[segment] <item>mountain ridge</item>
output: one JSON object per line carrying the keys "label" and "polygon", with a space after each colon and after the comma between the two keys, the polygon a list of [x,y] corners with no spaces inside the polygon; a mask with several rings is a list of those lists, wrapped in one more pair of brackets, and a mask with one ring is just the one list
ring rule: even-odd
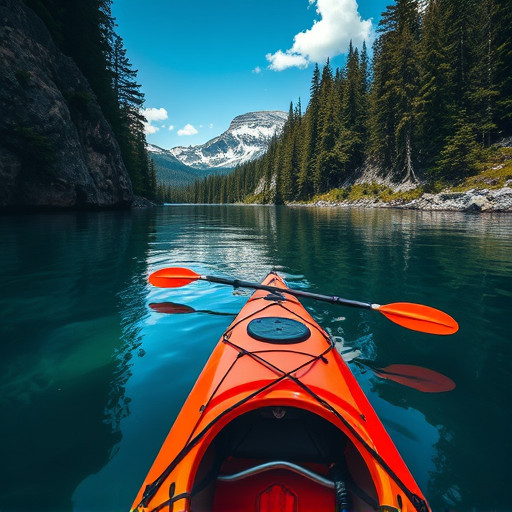
{"label": "mountain ridge", "polygon": [[233,168],[240,164],[245,163],[261,156],[265,153],[272,138],[280,134],[287,118],[287,112],[273,110],[275,111],[260,111],[250,112],[236,116],[231,122],[227,130],[218,136],[200,145],[187,147],[183,146],[178,146],[169,150],[176,158],[186,165],[199,169],[226,168]]}
{"label": "mountain ridge", "polygon": [[184,186],[212,174],[227,174],[238,165],[248,162],[261,156],[266,152],[269,144],[273,137],[281,133],[288,116],[285,111],[259,111],[238,115],[231,122],[227,130],[203,144],[194,146],[179,146],[167,150],[153,144],[148,144],[147,148],[154,161],[157,174],[157,181],[163,185]]}
{"label": "mountain ridge", "polygon": [[150,155],[154,162],[157,175],[157,182],[166,186],[182,187],[201,179],[213,173],[218,174],[228,174],[233,169],[218,168],[207,171],[191,167],[183,163],[169,151],[153,144],[148,144],[147,148]]}

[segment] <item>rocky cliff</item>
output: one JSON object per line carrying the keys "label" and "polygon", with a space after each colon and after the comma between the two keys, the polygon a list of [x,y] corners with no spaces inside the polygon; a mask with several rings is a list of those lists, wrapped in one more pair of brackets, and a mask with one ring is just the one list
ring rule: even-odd
{"label": "rocky cliff", "polygon": [[105,118],[87,81],[72,60],[64,55],[56,46],[42,21],[19,0],[0,0],[0,209],[126,207],[133,201],[132,186],[122,159],[118,144]]}

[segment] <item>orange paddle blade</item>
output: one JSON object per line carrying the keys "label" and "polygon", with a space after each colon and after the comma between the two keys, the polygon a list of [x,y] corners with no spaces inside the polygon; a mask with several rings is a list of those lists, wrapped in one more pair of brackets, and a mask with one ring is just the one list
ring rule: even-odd
{"label": "orange paddle blade", "polygon": [[412,388],[419,390],[423,392],[432,393],[444,392],[453,390],[456,386],[454,381],[448,377],[433,370],[417,366],[411,365],[394,364],[383,368],[372,368],[376,375],[384,379],[391,380]]}
{"label": "orange paddle blade", "polygon": [[186,305],[179,304],[170,302],[163,302],[159,303],[150,303],[149,307],[153,310],[160,313],[171,314],[184,314],[195,313],[196,310]]}
{"label": "orange paddle blade", "polygon": [[200,278],[200,275],[190,269],[178,267],[172,267],[168,268],[164,268],[150,274],[148,282],[154,286],[166,288],[175,288],[184,286]]}
{"label": "orange paddle blade", "polygon": [[394,303],[373,308],[380,312],[390,320],[397,324],[410,329],[422,332],[441,335],[448,335],[457,332],[459,327],[456,321],[449,315],[439,310],[425,305],[404,302],[402,303]]}

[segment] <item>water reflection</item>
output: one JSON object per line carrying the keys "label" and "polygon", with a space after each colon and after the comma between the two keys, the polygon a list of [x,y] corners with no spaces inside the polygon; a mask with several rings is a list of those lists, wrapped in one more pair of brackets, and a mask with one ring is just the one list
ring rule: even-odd
{"label": "water reflection", "polygon": [[[73,491],[82,479],[106,465],[113,447],[120,441],[119,419],[126,414],[124,384],[128,375],[128,363],[121,357],[131,339],[121,327],[123,320],[122,291],[128,289],[132,276],[144,274],[147,225],[147,221],[128,214],[81,214],[6,216],[0,218],[1,253],[0,258],[1,279],[9,293],[0,296],[2,342],[0,346],[0,406],[4,414],[0,427],[2,460],[10,462],[2,465],[0,482],[3,510],[21,511],[38,510],[71,510]],[[141,315],[137,310],[136,299],[129,304],[130,315]]]}

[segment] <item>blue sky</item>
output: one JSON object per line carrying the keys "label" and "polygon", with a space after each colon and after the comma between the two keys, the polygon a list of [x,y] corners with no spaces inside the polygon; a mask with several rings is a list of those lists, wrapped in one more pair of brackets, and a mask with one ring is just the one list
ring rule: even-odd
{"label": "blue sky", "polygon": [[262,110],[287,110],[292,100],[295,104],[300,96],[304,109],[309,99],[309,89],[314,62],[323,65],[329,56],[334,67],[343,65],[349,39],[358,45],[365,39],[368,46],[373,40],[380,15],[390,0],[227,0],[114,0],[112,10],[118,25],[117,32],[122,38],[145,95],[148,142],[164,148],[201,144],[225,131],[234,117],[247,112]]}

